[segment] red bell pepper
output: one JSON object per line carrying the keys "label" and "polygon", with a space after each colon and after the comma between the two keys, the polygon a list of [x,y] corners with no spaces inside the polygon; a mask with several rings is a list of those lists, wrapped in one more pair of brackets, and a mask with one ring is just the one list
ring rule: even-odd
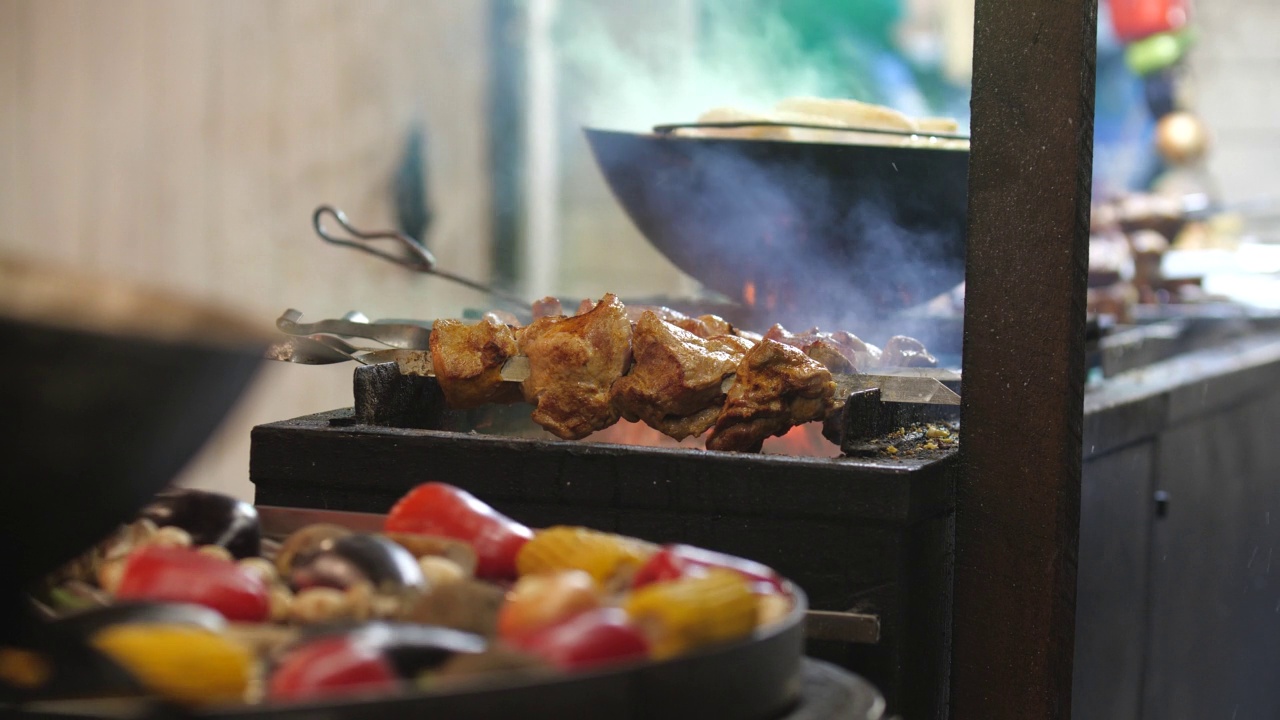
{"label": "red bell pepper", "polygon": [[757,594],[782,594],[786,592],[782,578],[771,568],[763,564],[735,556],[686,545],[673,544],[665,546],[651,558],[633,577],[632,588],[639,588],[655,582],[668,581],[705,575],[709,568],[720,568],[732,570],[751,582],[753,592]]}
{"label": "red bell pepper", "polygon": [[346,634],[315,639],[286,653],[269,678],[266,697],[271,700],[299,700],[370,691],[385,691],[397,687],[400,681],[395,669],[380,648],[352,635]]}
{"label": "red bell pepper", "polygon": [[1112,0],[1109,4],[1113,26],[1117,38],[1124,42],[1130,42],[1159,33],[1175,31],[1185,26],[1188,20],[1188,0]]}
{"label": "red bell pepper", "polygon": [[519,649],[539,657],[563,670],[574,670],[627,662],[647,658],[650,650],[649,641],[642,631],[631,622],[626,612],[618,608],[602,608],[578,615],[564,622],[512,640],[511,644]]}
{"label": "red bell pepper", "polygon": [[416,533],[443,536],[468,542],[477,554],[477,576],[484,578],[507,579],[516,577],[515,558],[520,549],[534,535],[529,528],[503,515],[468,492],[448,484],[432,482],[415,487],[391,509],[384,526],[386,532]]}
{"label": "red bell pepper", "polygon": [[229,621],[260,622],[270,618],[269,589],[260,576],[234,563],[184,547],[146,546],[132,551],[126,560],[115,596],[122,599],[199,604],[217,611]]}

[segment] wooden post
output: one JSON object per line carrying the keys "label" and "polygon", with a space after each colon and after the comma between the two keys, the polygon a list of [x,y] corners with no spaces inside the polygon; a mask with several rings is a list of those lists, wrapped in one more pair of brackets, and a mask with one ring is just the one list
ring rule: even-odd
{"label": "wooden post", "polygon": [[1081,471],[1081,440],[1089,217],[1097,0],[978,0],[976,4],[964,358],[962,477],[957,490],[955,603],[951,695],[952,717],[961,720],[1068,718],[1070,714]]}

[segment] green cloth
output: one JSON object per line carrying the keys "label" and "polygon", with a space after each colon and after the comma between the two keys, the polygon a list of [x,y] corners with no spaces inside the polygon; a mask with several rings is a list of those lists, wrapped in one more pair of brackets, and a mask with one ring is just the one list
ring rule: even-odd
{"label": "green cloth", "polygon": [[761,0],[769,7],[774,8],[795,31],[798,39],[805,49],[820,53],[833,51],[852,37],[883,47],[891,47],[893,30],[902,18],[901,0]]}

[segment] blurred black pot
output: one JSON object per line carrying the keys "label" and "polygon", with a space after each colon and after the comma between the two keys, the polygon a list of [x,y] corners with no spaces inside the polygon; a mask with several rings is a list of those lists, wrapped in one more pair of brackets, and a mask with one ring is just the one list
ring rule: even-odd
{"label": "blurred black pot", "polygon": [[19,262],[0,260],[0,406],[4,413],[6,496],[0,507],[0,593],[10,594],[48,573],[107,535],[117,524],[129,520],[169,482],[202,445],[248,385],[261,361],[269,336],[233,316],[165,294],[101,279],[82,277]]}

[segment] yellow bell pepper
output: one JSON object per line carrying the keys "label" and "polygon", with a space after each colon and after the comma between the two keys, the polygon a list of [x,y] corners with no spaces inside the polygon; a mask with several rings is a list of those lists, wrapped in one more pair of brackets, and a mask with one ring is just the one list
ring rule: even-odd
{"label": "yellow bell pepper", "polygon": [[247,648],[214,632],[192,626],[129,623],[110,626],[96,633],[91,640],[92,645],[132,674],[151,692],[180,703],[194,705],[243,701],[254,670],[254,657]]}

